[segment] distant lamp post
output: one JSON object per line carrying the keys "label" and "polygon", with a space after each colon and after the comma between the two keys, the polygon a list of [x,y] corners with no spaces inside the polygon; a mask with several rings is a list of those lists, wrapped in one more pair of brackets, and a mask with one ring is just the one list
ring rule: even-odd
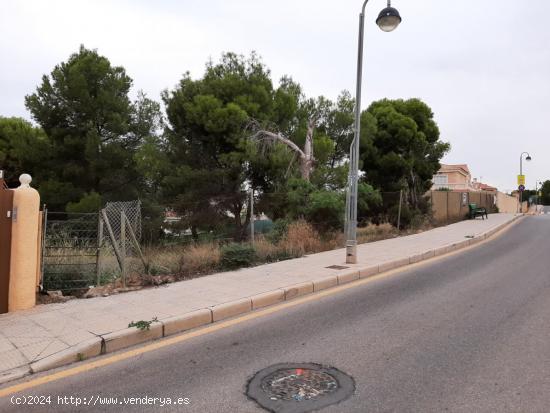
{"label": "distant lamp post", "polygon": [[[526,155],[527,155],[525,159],[527,161],[531,161],[532,159],[529,153],[527,152],[522,152],[520,156],[520,176],[524,175],[523,174],[522,164],[523,162],[523,156]],[[519,211],[521,214],[522,210],[522,199],[523,191],[518,191],[520,192],[519,197]]]}
{"label": "distant lamp post", "polygon": [[[346,238],[346,263],[357,264],[357,214],[359,161],[361,100],[362,73],[363,57],[364,23],[365,9],[369,0],[365,0],[363,4],[361,13],[359,17],[359,31],[358,48],[357,71],[356,89],[355,112],[354,138],[350,150],[350,167],[346,203],[346,222],[345,226]],[[397,10],[391,6],[391,0],[388,0],[387,7],[381,11],[375,23],[385,32],[390,32],[396,29],[402,20]]]}

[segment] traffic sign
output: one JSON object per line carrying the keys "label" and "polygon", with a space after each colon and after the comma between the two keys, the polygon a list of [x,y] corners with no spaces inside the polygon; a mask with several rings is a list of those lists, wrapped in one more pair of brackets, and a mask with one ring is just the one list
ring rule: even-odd
{"label": "traffic sign", "polygon": [[524,187],[525,183],[525,175],[518,175],[517,177],[518,185],[523,185]]}
{"label": "traffic sign", "polygon": [[518,190],[521,192],[525,191],[525,186],[523,185],[519,185]]}

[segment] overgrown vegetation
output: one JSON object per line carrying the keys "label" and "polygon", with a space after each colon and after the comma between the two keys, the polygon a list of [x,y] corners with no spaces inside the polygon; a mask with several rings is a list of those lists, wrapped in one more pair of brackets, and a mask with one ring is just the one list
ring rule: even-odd
{"label": "overgrown vegetation", "polygon": [[[345,90],[335,99],[306,96],[299,83],[286,75],[275,83],[268,68],[254,52],[247,57],[227,52],[217,61],[209,61],[201,77],[193,78],[186,72],[176,86],[161,93],[162,105],[140,92],[130,100],[132,80],[122,66],[113,66],[108,58],[83,46],[43,77],[34,92],[25,97],[25,104],[37,126],[20,118],[0,118],[0,162],[12,187],[22,171],[31,173],[42,198],[51,211],[95,212],[107,201],[140,199],[143,207],[143,232],[152,276],[172,273],[183,277],[284,259],[343,246],[342,236],[350,145],[353,138],[354,98]],[[400,190],[403,194],[401,228],[421,227],[430,210],[423,196],[449,145],[441,141],[432,110],[420,99],[398,100],[382,99],[361,113],[361,178],[358,204],[359,236],[366,240],[391,235],[390,224],[396,225]],[[263,214],[275,226],[257,239],[254,249],[248,244],[251,218],[250,194],[252,189],[255,214]],[[165,221],[167,211],[179,219],[169,226]],[[101,279],[113,279],[111,271]],[[227,245],[225,237],[236,243]]]}

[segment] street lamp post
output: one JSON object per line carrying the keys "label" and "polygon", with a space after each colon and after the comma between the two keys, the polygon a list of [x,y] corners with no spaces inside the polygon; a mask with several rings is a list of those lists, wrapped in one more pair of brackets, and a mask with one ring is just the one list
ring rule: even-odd
{"label": "street lamp post", "polygon": [[[522,152],[520,156],[520,176],[524,175],[523,174],[522,165],[523,159],[523,155],[527,155],[525,159],[527,160],[525,161],[531,161],[532,158],[530,156],[528,152]],[[521,214],[522,210],[522,199],[523,191],[520,190],[519,199],[519,211]]]}
{"label": "street lamp post", "polygon": [[[361,94],[362,80],[363,53],[364,23],[365,9],[369,0],[365,0],[363,4],[361,13],[359,17],[359,28],[358,49],[357,70],[356,89],[355,112],[354,138],[350,148],[350,165],[346,203],[346,221],[345,225],[346,239],[346,263],[357,264],[357,240],[356,236],[357,224],[358,179],[359,175],[360,137]],[[398,11],[391,6],[391,0],[388,0],[387,7],[382,10],[377,18],[376,22],[380,29],[386,32],[392,32],[401,22],[401,18]]]}

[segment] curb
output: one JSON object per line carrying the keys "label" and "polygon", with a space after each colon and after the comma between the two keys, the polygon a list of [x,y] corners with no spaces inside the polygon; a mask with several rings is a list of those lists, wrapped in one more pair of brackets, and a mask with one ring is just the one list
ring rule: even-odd
{"label": "curb", "polygon": [[0,385],[15,380],[22,378],[32,373],[28,366],[23,366],[25,367],[20,367],[9,370],[4,372],[0,374]]}
{"label": "curb", "polygon": [[97,337],[92,339],[87,340],[65,350],[59,352],[40,360],[34,362],[30,364],[30,372],[35,373],[52,369],[75,362],[86,360],[86,359],[100,355],[102,349],[103,341],[101,337]]}
{"label": "curb", "polygon": [[281,303],[302,296],[329,289],[386,272],[450,253],[479,243],[490,238],[504,229],[519,221],[524,215],[517,215],[512,220],[466,240],[428,250],[423,252],[416,253],[406,258],[395,259],[378,265],[363,268],[333,276],[328,276],[312,281],[292,285],[249,297],[159,320],[153,323],[148,330],[140,330],[136,328],[129,328],[105,334],[81,343],[32,363],[28,366],[13,369],[0,374],[0,385],[4,383],[22,378],[28,375],[60,367],[100,355],[113,352],[139,344],[176,334],[250,312],[254,310]]}

